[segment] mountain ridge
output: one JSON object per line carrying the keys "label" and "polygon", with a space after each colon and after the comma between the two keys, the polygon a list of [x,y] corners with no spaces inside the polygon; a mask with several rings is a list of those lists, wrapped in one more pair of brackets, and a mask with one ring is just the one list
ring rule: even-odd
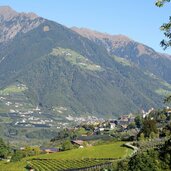
{"label": "mountain ridge", "polygon": [[0,17],[3,17],[4,20],[8,20],[12,19],[12,18],[17,16],[20,15],[26,16],[31,18],[29,19],[34,19],[38,17],[35,13],[31,12],[27,13],[21,12],[23,13],[19,13],[17,12],[9,6],[0,6]]}
{"label": "mountain ridge", "polygon": [[[147,110],[152,107],[162,106],[162,98],[167,92],[171,92],[171,86],[168,81],[169,77],[170,65],[164,65],[165,59],[160,58],[163,66],[167,66],[164,70],[161,66],[161,70],[169,73],[165,80],[161,75],[156,75],[156,70],[152,71],[142,66],[142,64],[146,64],[146,60],[140,65],[137,60],[149,58],[147,56],[143,57],[137,50],[138,45],[129,38],[123,43],[124,36],[113,36],[117,39],[114,45],[118,43],[114,49],[112,43],[107,39],[102,40],[98,39],[91,39],[81,35],[70,29],[58,23],[39,17],[33,20],[28,17],[13,17],[12,19],[3,21],[0,30],[8,29],[8,32],[3,31],[0,37],[1,43],[0,48],[2,49],[0,53],[0,88],[2,89],[16,82],[16,81],[28,87],[26,94],[35,106],[41,107],[44,112],[49,112],[57,116],[62,114],[54,109],[62,107],[67,108],[65,115],[71,114],[82,115],[101,115],[105,117],[107,115],[117,115],[123,113],[127,113],[139,111],[143,109]],[[21,28],[16,30],[14,35],[9,36],[12,30],[18,26]],[[157,58],[152,55],[149,59],[154,63]],[[3,39],[2,35],[6,35],[6,39]],[[10,26],[5,24],[10,21]],[[147,49],[151,52],[153,50]]]}
{"label": "mountain ridge", "polygon": [[[123,43],[125,43],[124,46],[127,43],[132,43],[130,42],[137,43],[138,43],[138,47],[139,51],[140,54],[144,53],[145,49],[145,47],[146,47],[150,48],[152,52],[155,52],[161,54],[161,57],[165,57],[169,59],[171,59],[171,55],[170,55],[166,53],[161,53],[157,52],[153,49],[142,43],[140,43],[132,39],[125,35],[120,34],[116,35],[111,34],[107,33],[105,33],[98,31],[87,28],[71,27],[72,30],[83,36],[89,38],[87,39],[91,39],[95,41],[95,39],[103,40],[108,39],[112,41],[113,41],[112,44],[115,47],[113,48],[118,48],[118,46],[123,46],[122,42]],[[118,44],[115,42],[120,42],[121,44],[116,45]]]}
{"label": "mountain ridge", "polygon": [[45,20],[42,18],[37,16],[36,14],[32,13],[23,13],[25,12],[19,13],[17,12],[10,7],[8,6],[0,6],[0,24],[1,22],[0,31],[0,43],[5,43],[13,39],[17,34],[22,32],[25,33],[39,26]]}
{"label": "mountain ridge", "polygon": [[[89,29],[87,29],[71,28],[79,34],[91,40],[100,45],[104,46],[110,55],[115,55],[128,60],[141,68],[147,70],[157,76],[169,83],[171,83],[171,78],[169,74],[171,71],[170,67],[171,63],[171,56],[168,54],[164,54],[156,52],[155,50],[141,43],[139,43],[126,37],[124,41],[121,41],[112,35],[107,34],[98,32],[98,35],[103,35],[99,38],[97,35],[95,40],[94,38],[94,34],[96,35],[97,32]],[[89,36],[87,36],[87,31],[89,34]]]}

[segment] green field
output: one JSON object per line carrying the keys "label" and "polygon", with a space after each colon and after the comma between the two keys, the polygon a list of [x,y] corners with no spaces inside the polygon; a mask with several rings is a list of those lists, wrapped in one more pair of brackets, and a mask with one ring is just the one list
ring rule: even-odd
{"label": "green field", "polygon": [[[24,167],[29,163],[36,168],[38,167],[42,167],[46,170],[49,169],[49,171],[51,171],[54,169],[50,169],[53,162],[56,161],[56,167],[58,167],[57,162],[58,164],[63,161],[70,163],[78,163],[75,165],[71,166],[75,168],[76,165],[80,168],[81,167],[85,167],[85,162],[82,161],[90,159],[92,160],[87,166],[89,166],[94,165],[106,162],[108,158],[118,159],[119,158],[123,158],[130,155],[132,152],[132,150],[128,148],[122,146],[124,142],[116,142],[114,143],[109,144],[94,146],[88,147],[81,149],[75,149],[67,151],[50,154],[46,154],[27,158],[24,159],[20,162],[4,164],[0,164],[0,170],[3,171],[24,171],[25,169]],[[42,162],[42,159],[46,159],[46,165],[45,162]],[[66,165],[66,169],[68,169],[69,165]],[[107,159],[104,161],[99,159]],[[35,160],[35,159],[39,159],[40,160]],[[41,169],[36,169],[39,170]]]}
{"label": "green field", "polygon": [[8,95],[14,93],[20,93],[26,90],[27,88],[24,86],[20,86],[13,85],[9,86],[2,90],[0,90],[0,95]]}
{"label": "green field", "polygon": [[102,160],[89,159],[79,160],[64,160],[46,159],[37,159],[39,160],[35,160],[29,161],[28,166],[28,168],[32,168],[36,171],[61,171],[69,169],[73,169],[74,170],[80,168],[84,168],[105,167],[110,166],[112,165],[112,161]]}
{"label": "green field", "polygon": [[57,49],[53,49],[53,52],[52,50],[51,55],[60,57],[64,57],[66,60],[70,62],[74,65],[76,65],[83,69],[89,70],[92,71],[101,71],[103,70],[100,66],[95,64],[91,61],[85,57],[74,51],[70,49],[56,48]]}
{"label": "green field", "polygon": [[113,59],[119,63],[125,66],[127,66],[131,67],[133,65],[129,62],[131,61],[129,61],[124,58],[119,57],[115,56],[112,56]]}
{"label": "green field", "polygon": [[76,159],[93,158],[118,158],[129,155],[130,154],[132,150],[128,148],[122,147],[123,142],[117,142],[115,143],[103,145],[94,146],[80,149],[75,149],[58,153],[54,153],[50,155],[49,154],[41,155],[38,157],[44,159],[51,157],[49,158],[53,159]]}

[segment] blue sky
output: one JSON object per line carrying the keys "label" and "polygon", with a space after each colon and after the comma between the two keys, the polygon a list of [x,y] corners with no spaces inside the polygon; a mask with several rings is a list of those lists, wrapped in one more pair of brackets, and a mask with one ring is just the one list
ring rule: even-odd
{"label": "blue sky", "polygon": [[165,22],[167,22],[171,13],[171,3],[166,5],[162,8],[158,8],[154,5],[156,0],[0,0],[0,5],[9,5],[17,11],[22,12],[34,12],[40,16],[57,22],[69,27],[73,26],[90,28],[91,29],[112,34],[123,34],[137,41],[145,44],[153,48],[158,51],[167,53],[171,54],[171,49],[163,51],[159,44],[160,40],[164,38],[163,33],[159,29],[160,25]]}

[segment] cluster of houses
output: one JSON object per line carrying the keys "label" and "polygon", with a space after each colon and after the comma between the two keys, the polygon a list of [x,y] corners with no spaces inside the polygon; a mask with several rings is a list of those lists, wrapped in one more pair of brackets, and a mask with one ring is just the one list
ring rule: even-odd
{"label": "cluster of houses", "polygon": [[[92,137],[100,133],[100,135],[104,135],[106,132],[114,130],[114,133],[117,129],[118,133],[120,129],[123,132],[127,132],[128,130],[128,126],[132,123],[134,122],[135,124],[135,115],[131,114],[128,115],[123,115],[119,117],[118,118],[118,119],[103,120],[99,120],[95,117],[90,117],[89,120],[90,118],[89,122],[85,122],[85,121],[81,124],[75,127],[70,129],[68,127],[68,131],[73,130],[79,130],[80,128],[84,128],[85,130],[86,131],[82,134],[81,137],[86,136],[92,136]],[[76,138],[78,139],[72,139],[70,142],[75,146],[78,148],[83,148],[86,146],[90,145],[87,140]],[[42,151],[40,152],[49,154],[50,153],[55,153],[60,151],[60,148],[43,148],[45,147],[39,149]],[[132,137],[136,137],[139,130],[137,129],[139,128],[133,128],[132,130],[131,128]],[[156,111],[152,108],[147,112],[146,113],[144,112],[142,113],[142,117],[144,117],[148,116],[151,112]],[[169,108],[166,109],[167,115],[171,115],[171,109]],[[90,134],[86,134],[85,132],[90,132],[92,133]],[[85,127],[85,123],[87,126],[88,127]],[[91,125],[91,127],[90,127],[87,125]],[[94,122],[91,121],[93,120]],[[136,139],[131,139],[134,140]]]}
{"label": "cluster of houses", "polygon": [[94,125],[94,131],[95,133],[100,131],[100,132],[113,130],[119,126],[120,127],[124,129],[126,129],[130,123],[134,122],[135,116],[132,114],[128,114],[130,115],[123,115],[118,118],[119,119],[114,119],[97,121],[93,123]]}

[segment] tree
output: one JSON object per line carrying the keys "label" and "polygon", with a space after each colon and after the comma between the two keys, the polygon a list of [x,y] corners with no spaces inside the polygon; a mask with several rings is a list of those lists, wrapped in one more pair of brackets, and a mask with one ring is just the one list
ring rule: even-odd
{"label": "tree", "polygon": [[170,139],[166,141],[164,145],[161,147],[160,154],[160,158],[162,162],[162,170],[171,170],[171,137]]}
{"label": "tree", "polygon": [[158,159],[158,152],[152,149],[146,152],[138,153],[134,156],[132,157],[128,163],[128,171],[158,171],[160,170],[160,166],[157,159]]}
{"label": "tree", "polygon": [[72,143],[68,140],[66,140],[62,145],[62,150],[64,151],[73,149],[73,147]]}
{"label": "tree", "polygon": [[164,103],[170,103],[171,101],[171,95],[169,96],[168,96],[164,99]]}
{"label": "tree", "polygon": [[144,141],[145,140],[144,133],[141,133],[139,139],[139,141]]}
{"label": "tree", "polygon": [[20,150],[16,150],[13,155],[11,159],[11,163],[12,162],[20,161],[23,157],[24,159],[25,155],[24,152]]}
{"label": "tree", "polygon": [[[163,32],[164,30],[164,34],[165,36],[168,40],[163,39],[160,43],[161,45],[164,49],[164,50],[171,46],[171,17],[170,15],[169,20],[168,22],[163,24],[160,28]],[[163,7],[166,2],[170,2],[171,0],[157,0],[156,2],[156,6],[161,7]],[[171,95],[167,97],[164,101],[165,102],[171,102]]]}
{"label": "tree", "polygon": [[153,132],[153,133],[157,134],[158,130],[157,132],[156,121],[155,120],[147,119],[145,119],[143,123],[143,126],[140,132],[141,133],[139,134],[144,133],[144,136],[149,138],[151,133]]}
{"label": "tree", "polygon": [[157,0],[156,2],[156,6],[161,7],[167,2],[170,2],[170,0]]}
{"label": "tree", "polygon": [[7,146],[1,137],[0,139],[0,158],[7,158],[7,157],[10,152],[10,147],[9,149],[8,144]]}
{"label": "tree", "polygon": [[128,171],[128,160],[122,160],[118,162],[117,165],[117,171]]}
{"label": "tree", "polygon": [[33,147],[32,150],[34,151],[34,155],[39,155],[41,151],[39,147]]}
{"label": "tree", "polygon": [[34,147],[28,146],[27,145],[23,151],[24,155],[27,156],[32,156],[40,154],[40,148],[36,146]]}
{"label": "tree", "polygon": [[131,122],[128,126],[127,129],[132,129],[136,128],[136,126],[135,122]]}
{"label": "tree", "polygon": [[136,116],[134,120],[137,127],[137,128],[141,128],[142,126],[142,120],[141,116]]}
{"label": "tree", "polygon": [[150,133],[150,138],[152,139],[156,138],[156,134],[153,132]]}
{"label": "tree", "polygon": [[163,113],[159,115],[160,122],[165,122],[167,118],[167,116]]}
{"label": "tree", "polygon": [[[169,20],[168,22],[163,24],[160,28],[163,32],[164,30],[164,34],[165,36],[168,40],[163,39],[160,44],[161,44],[161,46],[165,49],[169,47],[170,45],[171,47],[171,29],[170,31],[171,27],[171,17],[170,15]],[[166,2],[170,2],[170,0],[157,0],[156,5],[156,6],[161,7],[163,7]]]}

